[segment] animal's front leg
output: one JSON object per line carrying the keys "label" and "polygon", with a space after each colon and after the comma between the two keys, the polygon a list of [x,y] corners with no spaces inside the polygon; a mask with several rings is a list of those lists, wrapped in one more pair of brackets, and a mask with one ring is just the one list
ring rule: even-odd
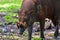
{"label": "animal's front leg", "polygon": [[40,30],[41,40],[44,40],[44,28],[45,20],[40,20]]}
{"label": "animal's front leg", "polygon": [[31,40],[32,36],[32,31],[33,27],[31,26],[29,26],[28,29],[28,34],[29,32],[28,36],[28,40]]}
{"label": "animal's front leg", "polygon": [[20,30],[20,35],[22,35],[24,33],[25,29],[26,28],[21,27],[19,28]]}
{"label": "animal's front leg", "polygon": [[24,26],[18,22],[17,21],[17,26],[19,30],[20,35],[22,35],[25,30]]}

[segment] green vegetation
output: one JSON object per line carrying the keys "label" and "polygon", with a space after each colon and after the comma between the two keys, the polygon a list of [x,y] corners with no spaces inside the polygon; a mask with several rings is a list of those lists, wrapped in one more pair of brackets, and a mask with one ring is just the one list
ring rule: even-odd
{"label": "green vegetation", "polygon": [[[20,39],[20,37],[12,33],[11,35],[3,35],[2,38],[9,39],[17,39],[15,40],[19,39],[18,40]],[[1,32],[0,35],[2,35]],[[0,38],[1,38],[1,37],[0,36]]]}
{"label": "green vegetation", "polygon": [[3,12],[1,11],[6,12],[15,11],[20,9],[21,7],[22,1],[24,0],[0,0],[0,11]]}
{"label": "green vegetation", "polygon": [[41,40],[41,38],[37,37],[33,37],[32,40]]}
{"label": "green vegetation", "polygon": [[15,21],[19,21],[17,20],[19,19],[15,18],[17,15],[17,13],[13,14],[15,13],[10,13],[6,16],[4,16],[4,17],[7,23],[8,22],[12,22],[13,24],[17,22]]}
{"label": "green vegetation", "polygon": [[23,0],[0,0],[0,12],[8,12],[6,16],[4,16],[4,19],[7,21],[3,23],[0,23],[1,24],[5,25],[3,24],[5,23],[8,22],[6,23],[12,22],[14,25],[18,19],[13,17],[15,16],[16,18],[17,14],[18,13],[13,13],[15,12],[19,10],[20,10],[21,6]]}

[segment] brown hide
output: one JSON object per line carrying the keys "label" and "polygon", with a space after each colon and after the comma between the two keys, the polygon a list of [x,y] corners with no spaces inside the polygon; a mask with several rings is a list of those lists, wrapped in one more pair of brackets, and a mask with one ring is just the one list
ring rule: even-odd
{"label": "brown hide", "polygon": [[55,12],[55,17],[60,20],[60,0],[54,0],[54,4]]}
{"label": "brown hide", "polygon": [[[53,13],[53,9],[51,0],[40,0],[42,1],[34,0],[23,0],[23,3],[20,11],[18,17],[19,15],[19,19],[20,23],[21,21],[25,21],[23,20],[28,18],[28,16],[33,16],[36,20],[36,18],[41,19],[50,18],[51,20]],[[36,11],[36,12],[35,13],[35,11]]]}
{"label": "brown hide", "polygon": [[41,4],[42,8],[38,9],[41,10],[39,12],[40,16],[38,17],[45,18],[43,17],[51,19],[53,15],[53,5],[51,1],[52,0],[41,0],[40,6]]}
{"label": "brown hide", "polygon": [[[29,30],[30,29],[29,31],[32,32],[30,31],[31,29],[30,27],[29,29],[30,25],[31,27],[33,23],[37,21],[41,22],[40,23],[41,28],[40,26],[41,34],[41,38],[44,38],[44,33],[43,32],[44,30],[45,18],[48,18],[52,20],[55,25],[55,27],[58,23],[58,19],[60,19],[60,8],[59,3],[60,5],[60,0],[23,0],[22,6],[20,11],[18,15],[19,19],[19,23],[16,25],[20,26],[18,25],[23,25],[23,27],[27,27],[28,25]],[[54,35],[57,36],[58,34],[57,35],[58,32]],[[29,35],[30,37],[32,36],[30,35]],[[35,19],[36,19],[36,20],[35,21]],[[30,39],[29,38],[29,40],[30,40]]]}

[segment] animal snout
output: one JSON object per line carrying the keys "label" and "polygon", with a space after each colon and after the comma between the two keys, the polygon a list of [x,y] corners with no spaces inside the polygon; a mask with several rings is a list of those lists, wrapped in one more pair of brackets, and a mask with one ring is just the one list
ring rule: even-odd
{"label": "animal snout", "polygon": [[26,27],[26,23],[24,22],[17,22],[17,26],[20,27]]}

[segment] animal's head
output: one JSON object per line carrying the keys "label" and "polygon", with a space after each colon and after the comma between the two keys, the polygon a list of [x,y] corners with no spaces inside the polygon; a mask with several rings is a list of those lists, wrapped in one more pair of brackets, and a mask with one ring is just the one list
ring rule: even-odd
{"label": "animal's head", "polygon": [[[33,0],[30,0],[26,1],[28,0],[23,0],[23,1],[20,11],[18,15],[19,21],[17,24],[19,26],[21,26],[26,27],[27,23],[26,25],[26,21],[28,21],[30,14],[31,13],[32,15],[32,13],[35,8],[35,4],[36,0],[32,1]],[[27,3],[28,3],[28,4],[27,5]]]}
{"label": "animal's head", "polygon": [[17,24],[18,28],[21,27],[26,28],[26,22],[28,18],[27,19],[28,16],[25,9],[21,9],[19,13],[18,14],[19,23],[18,21]]}

